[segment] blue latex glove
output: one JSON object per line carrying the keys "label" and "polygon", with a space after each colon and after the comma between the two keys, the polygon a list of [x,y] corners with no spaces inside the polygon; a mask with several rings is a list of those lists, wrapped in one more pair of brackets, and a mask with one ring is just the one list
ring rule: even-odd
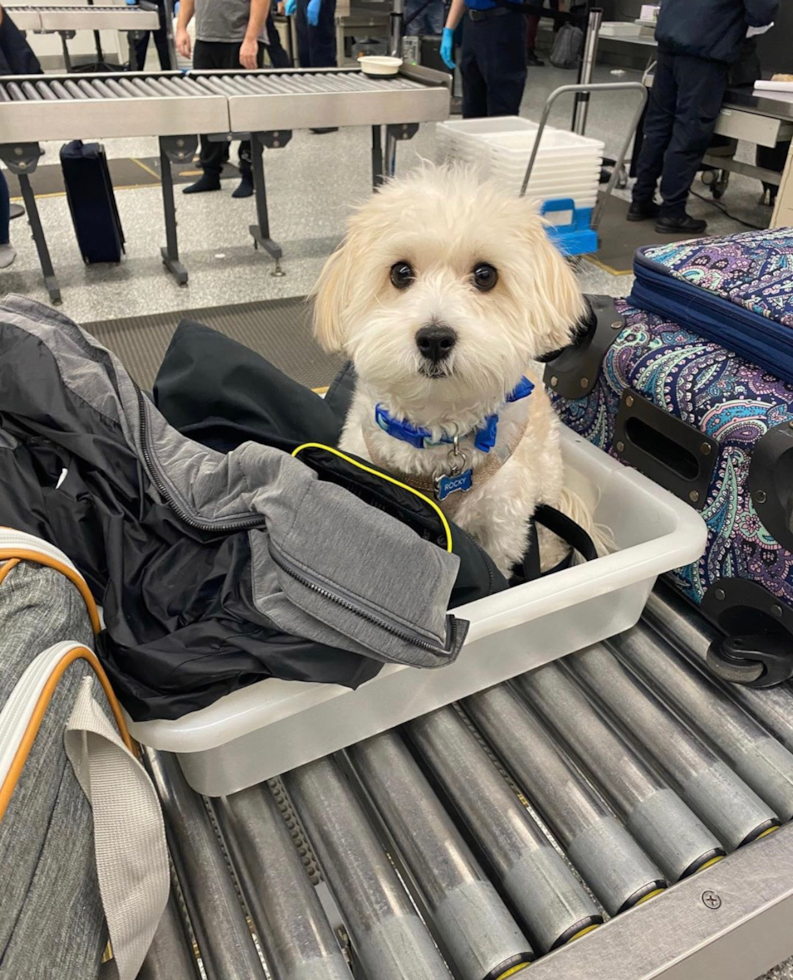
{"label": "blue latex glove", "polygon": [[293,16],[296,12],[297,0],[286,0],[285,7],[285,14],[288,16]]}
{"label": "blue latex glove", "polygon": [[450,70],[454,70],[456,66],[453,60],[453,48],[454,32],[451,28],[445,27],[442,34],[442,39],[440,49],[440,55],[445,64]]}
{"label": "blue latex glove", "polygon": [[321,0],[310,0],[307,9],[307,20],[310,26],[316,27],[318,23],[321,4]]}

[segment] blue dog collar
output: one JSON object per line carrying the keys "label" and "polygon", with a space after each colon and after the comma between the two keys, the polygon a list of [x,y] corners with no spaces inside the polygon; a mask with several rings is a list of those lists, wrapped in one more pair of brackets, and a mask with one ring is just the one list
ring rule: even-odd
{"label": "blue dog collar", "polygon": [[[433,441],[430,430],[413,424],[407,421],[394,418],[380,403],[375,406],[375,419],[379,427],[389,435],[418,449],[423,449],[445,444],[454,444],[454,437],[442,436],[440,440]],[[484,453],[489,453],[496,444],[499,415],[493,414],[485,418],[483,424],[475,430],[474,448]],[[534,384],[524,376],[515,388],[506,396],[506,403],[512,403],[528,397],[534,389]]]}

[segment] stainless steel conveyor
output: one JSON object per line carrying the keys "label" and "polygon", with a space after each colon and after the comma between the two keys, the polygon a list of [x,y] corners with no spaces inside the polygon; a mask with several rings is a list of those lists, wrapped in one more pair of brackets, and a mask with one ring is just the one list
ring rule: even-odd
{"label": "stainless steel conveyor", "polygon": [[243,137],[251,137],[257,222],[249,227],[254,241],[276,260],[274,274],[280,275],[281,248],[270,236],[263,157],[264,148],[277,149],[288,145],[294,129],[357,126],[371,126],[373,186],[377,186],[394,167],[394,159],[383,160],[382,126],[392,142],[411,139],[421,123],[448,118],[450,97],[449,75],[413,66],[404,66],[398,76],[370,79],[359,69],[277,70],[212,72],[120,73],[50,76],[19,76],[0,78],[0,157],[18,177],[51,300],[59,303],[60,295],[29,180],[41,155],[41,141],[154,136],[159,138],[167,245],[162,251],[163,262],[181,285],[187,283],[187,271],[179,261],[171,164],[190,161],[198,146],[197,133],[226,141]]}
{"label": "stainless steel conveyor", "polygon": [[[707,675],[702,659],[710,631],[698,614],[659,589],[643,623],[610,644],[615,654],[599,644],[354,746],[207,805],[218,816],[214,839],[202,800],[187,785],[173,756],[148,754],[168,815],[176,864],[208,980],[258,975],[248,937],[234,908],[234,878],[263,952],[266,968],[274,980],[415,979],[510,980],[524,975],[542,980],[752,980],[793,953],[793,827],[785,788],[793,755],[783,743],[793,719],[791,688],[768,690],[733,689]],[[156,980],[190,980],[171,947],[159,943]],[[216,916],[240,921],[233,942],[224,941]],[[743,763],[742,746],[752,758],[774,759],[773,770]],[[702,772],[707,774],[719,804],[699,792]],[[169,971],[162,950],[169,949],[175,963]]]}

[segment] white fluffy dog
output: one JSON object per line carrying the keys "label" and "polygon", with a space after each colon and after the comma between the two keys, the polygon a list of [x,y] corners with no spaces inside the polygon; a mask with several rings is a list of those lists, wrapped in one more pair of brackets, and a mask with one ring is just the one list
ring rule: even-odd
{"label": "white fluffy dog", "polygon": [[[549,240],[535,209],[528,201],[507,196],[461,167],[425,168],[383,186],[351,219],[346,239],[326,263],[316,287],[315,332],[326,351],[343,352],[354,362],[359,381],[340,444],[342,449],[374,463],[439,502],[448,516],[473,536],[507,577],[528,548],[528,521],[540,502],[560,508],[591,531],[591,521],[582,502],[564,488],[558,421],[542,383],[542,368],[535,359],[567,345],[586,306],[570,267]],[[542,569],[553,567],[570,550],[551,534],[538,527]]]}

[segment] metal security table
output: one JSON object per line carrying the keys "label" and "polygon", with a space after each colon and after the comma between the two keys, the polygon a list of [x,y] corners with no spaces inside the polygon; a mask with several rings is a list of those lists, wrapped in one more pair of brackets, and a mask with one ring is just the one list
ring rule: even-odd
{"label": "metal security table", "polygon": [[339,126],[371,126],[373,185],[393,170],[394,160],[383,161],[382,126],[392,140],[412,139],[420,123],[448,118],[450,76],[423,68],[405,67],[396,77],[369,79],[358,69],[204,72],[126,73],[73,76],[19,76],[0,78],[0,157],[18,177],[45,279],[53,302],[59,302],[59,292],[29,179],[42,153],[40,143],[47,140],[96,139],[119,137],[154,136],[159,137],[167,247],[162,249],[163,262],[181,285],[187,283],[187,271],[179,260],[171,164],[190,162],[197,148],[199,133],[227,141],[251,135],[257,223],[250,226],[255,245],[263,247],[276,261],[275,274],[280,274],[281,248],[270,237],[262,150],[287,146],[294,129]]}

